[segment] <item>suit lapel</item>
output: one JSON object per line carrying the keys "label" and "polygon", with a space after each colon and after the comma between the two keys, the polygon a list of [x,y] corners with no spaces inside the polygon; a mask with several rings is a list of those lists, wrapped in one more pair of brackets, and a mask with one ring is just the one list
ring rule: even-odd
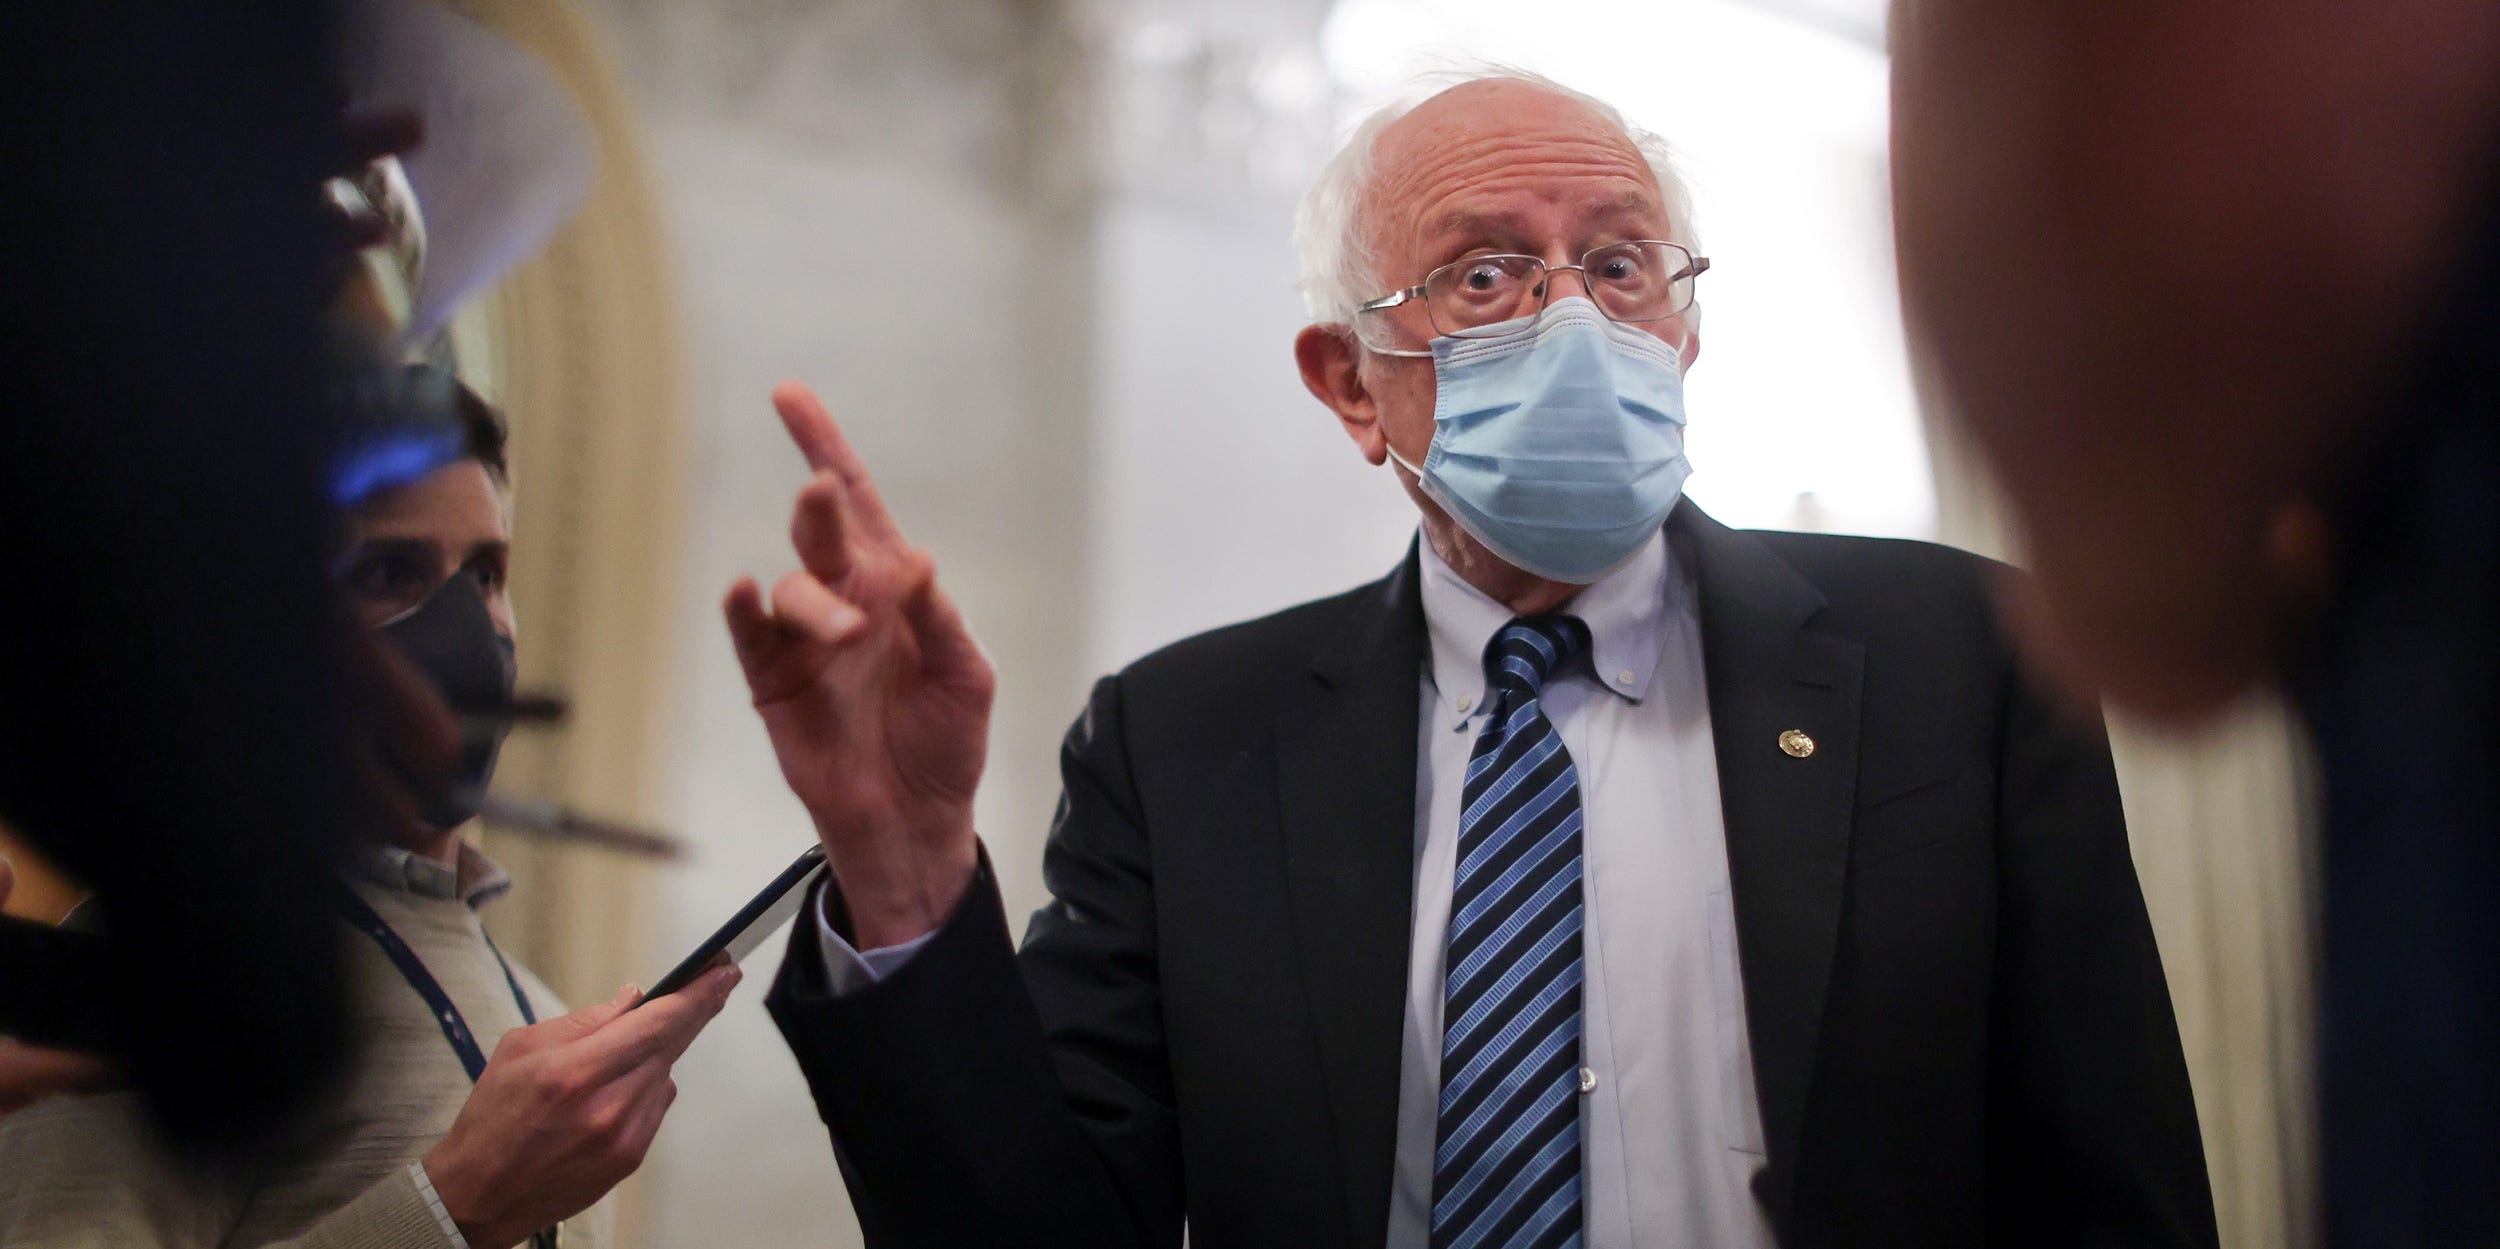
{"label": "suit lapel", "polygon": [[[1863,649],[1856,641],[1812,629],[1822,595],[1758,539],[1720,525],[1687,501],[1668,522],[1669,537],[1695,570],[1751,1045],[1770,1159],[1757,1189],[1778,1223],[1786,1219],[1840,918],[1854,808]],[[1297,948],[1332,1118],[1353,1244],[1373,1245],[1385,1235],[1392,1175],[1412,910],[1417,722],[1424,637],[1416,555],[1353,605],[1341,638],[1312,663],[1313,697],[1274,726],[1278,801]],[[1813,738],[1813,751],[1801,760],[1781,748],[1781,735],[1792,728]]]}
{"label": "suit lapel", "polygon": [[1412,550],[1400,571],[1359,599],[1335,642],[1312,665],[1310,701],[1275,724],[1279,811],[1298,950],[1344,1177],[1352,1245],[1378,1245],[1385,1235],[1393,1165],[1411,925],[1419,691],[1424,639],[1416,555]]}
{"label": "suit lapel", "polygon": [[[1859,643],[1812,627],[1825,602],[1819,592],[1757,537],[1723,527],[1686,502],[1669,521],[1670,536],[1695,569],[1713,735],[1717,754],[1749,1034],[1769,1157],[1757,1189],[1777,1225],[1786,1223],[1843,902],[1855,797],[1863,649]],[[1799,759],[1781,744],[1789,729],[1811,737],[1811,753]]]}

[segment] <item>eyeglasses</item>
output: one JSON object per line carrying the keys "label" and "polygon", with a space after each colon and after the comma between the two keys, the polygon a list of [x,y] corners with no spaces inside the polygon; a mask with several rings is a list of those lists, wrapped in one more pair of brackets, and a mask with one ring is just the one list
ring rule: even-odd
{"label": "eyeglasses", "polygon": [[1575,265],[1552,267],[1534,256],[1511,254],[1473,255],[1432,270],[1422,284],[1400,290],[1359,305],[1357,312],[1381,312],[1421,299],[1436,333],[1453,337],[1487,337],[1506,332],[1503,323],[1540,314],[1550,298],[1554,274],[1578,272],[1593,303],[1611,320],[1636,323],[1664,320],[1686,311],[1693,303],[1695,278],[1710,267],[1710,261],[1675,243],[1659,240],[1633,240],[1591,250]]}

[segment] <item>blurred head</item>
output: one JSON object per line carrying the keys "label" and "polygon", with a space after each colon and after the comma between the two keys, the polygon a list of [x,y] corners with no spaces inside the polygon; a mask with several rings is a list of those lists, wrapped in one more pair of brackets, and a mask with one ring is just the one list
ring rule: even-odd
{"label": "blurred head", "polygon": [[408,483],[379,491],[353,509],[340,583],[363,622],[376,627],[406,615],[424,603],[456,573],[472,572],[484,593],[489,613],[502,637],[514,638],[514,622],[506,585],[510,560],[507,516],[506,426],[498,413],[465,385],[454,385],[462,438],[462,457]]}
{"label": "blurred head", "polygon": [[[1305,199],[1297,223],[1305,296],[1313,322],[1295,340],[1305,386],[1335,413],[1347,435],[1370,463],[1423,463],[1435,432],[1436,374],[1432,358],[1390,353],[1421,351],[1444,332],[1422,300],[1376,311],[1359,311],[1366,301],[1425,282],[1433,271],[1471,257],[1510,254],[1535,257],[1554,270],[1540,294],[1548,302],[1592,295],[1585,274],[1561,271],[1598,248],[1639,239],[1692,244],[1688,199],[1661,140],[1632,128],[1604,103],[1529,74],[1498,70],[1462,76],[1430,95],[1384,108],[1360,125]],[[1480,585],[1518,573],[1450,519],[1402,465],[1395,470],[1422,514],[1427,538],[1445,559]],[[1686,367],[1698,354],[1697,307],[1634,327],[1664,341]]]}
{"label": "blurred head", "polygon": [[1896,5],[1892,22],[1892,188],[1903,306],[1924,387],[1994,468],[2036,573],[2018,605],[2035,660],[2072,688],[2097,688],[2128,707],[2179,721],[2206,716],[2286,665],[2335,582],[2328,503],[2374,421],[2382,419],[2473,225],[2500,128],[2500,8],[2481,0],[2390,0],[2359,26],[2329,8],[2245,1],[2133,7],[1930,0]]}

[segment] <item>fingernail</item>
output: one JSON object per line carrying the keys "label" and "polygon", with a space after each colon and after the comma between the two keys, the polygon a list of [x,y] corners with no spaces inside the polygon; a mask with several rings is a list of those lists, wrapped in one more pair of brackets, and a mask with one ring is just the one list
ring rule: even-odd
{"label": "fingernail", "polygon": [[832,632],[837,635],[847,632],[863,619],[863,614],[856,608],[846,603],[837,602],[832,611],[829,624]]}

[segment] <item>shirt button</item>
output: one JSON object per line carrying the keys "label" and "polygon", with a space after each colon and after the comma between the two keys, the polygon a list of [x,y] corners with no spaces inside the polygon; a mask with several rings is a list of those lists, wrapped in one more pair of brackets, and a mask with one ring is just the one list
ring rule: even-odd
{"label": "shirt button", "polygon": [[1629,686],[1634,682],[1634,674],[1630,669],[1618,671],[1615,678],[1618,684]]}
{"label": "shirt button", "polygon": [[1466,696],[1462,696],[1456,701],[1456,706],[1459,711],[1463,713],[1471,710],[1473,703],[1472,697]]}
{"label": "shirt button", "polygon": [[1583,1094],[1591,1093],[1596,1089],[1598,1082],[1598,1077],[1593,1068],[1583,1066],[1579,1071],[1578,1083],[1579,1091]]}

